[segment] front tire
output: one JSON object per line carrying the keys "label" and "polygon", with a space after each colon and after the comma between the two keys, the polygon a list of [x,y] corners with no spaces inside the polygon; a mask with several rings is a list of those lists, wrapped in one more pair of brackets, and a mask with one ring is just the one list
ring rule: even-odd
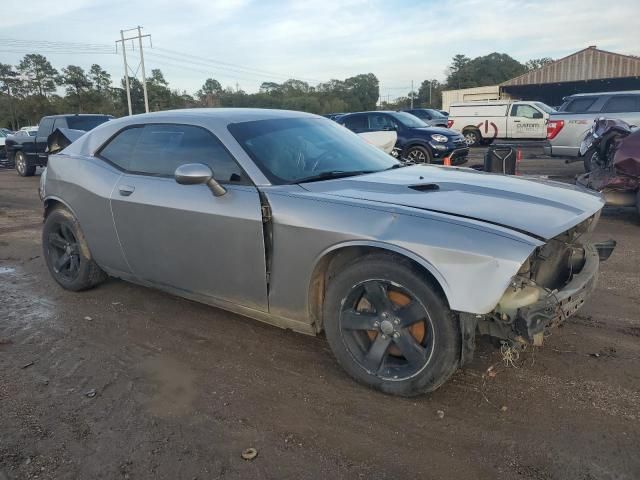
{"label": "front tire", "polygon": [[48,268],[55,281],[65,289],[73,291],[82,291],[93,287],[104,281],[107,276],[92,258],[86,241],[76,218],[67,210],[63,208],[55,208],[47,217],[45,221],[42,234],[43,253]]}
{"label": "front tire", "polygon": [[599,154],[598,149],[592,148],[586,152],[583,158],[583,161],[585,172],[591,172],[594,168],[594,166],[597,166],[599,161]]}
{"label": "front tire", "polygon": [[461,348],[461,338],[458,323],[444,300],[425,276],[404,259],[385,254],[373,254],[353,261],[329,279],[323,311],[326,336],[338,363],[357,381],[383,392],[403,396],[411,396],[433,391],[445,382],[458,368]]}
{"label": "front tire", "polygon": [[15,154],[15,167],[18,174],[23,177],[33,176],[36,170],[36,166],[30,166],[27,159],[25,154],[21,151],[17,151]]}
{"label": "front tire", "polygon": [[432,156],[430,150],[420,145],[414,146],[408,148],[404,157],[408,160],[417,163],[421,163],[430,164],[432,161]]}

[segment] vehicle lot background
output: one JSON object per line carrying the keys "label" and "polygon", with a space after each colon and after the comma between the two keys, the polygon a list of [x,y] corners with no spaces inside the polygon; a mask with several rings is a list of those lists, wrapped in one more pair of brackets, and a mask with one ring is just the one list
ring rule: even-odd
{"label": "vehicle lot background", "polygon": [[[173,479],[250,478],[593,479],[640,479],[640,298],[640,221],[634,209],[606,209],[596,232],[597,240],[616,238],[619,247],[602,268],[598,289],[581,312],[550,336],[543,348],[524,352],[514,369],[503,366],[500,353],[481,340],[476,358],[434,394],[413,399],[392,398],[357,385],[337,366],[323,337],[307,337],[152,290],[113,280],[94,290],[78,294],[61,290],[48,274],[40,253],[41,206],[36,192],[38,177],[20,178],[11,170],[0,173],[0,478],[160,478]],[[566,166],[562,161],[544,159],[537,150],[528,150],[521,171],[567,179],[583,170],[580,163]],[[241,451],[254,446],[260,454],[251,463],[240,459]],[[471,163],[479,163],[483,150],[474,148]],[[94,398],[85,394],[95,388]]]}

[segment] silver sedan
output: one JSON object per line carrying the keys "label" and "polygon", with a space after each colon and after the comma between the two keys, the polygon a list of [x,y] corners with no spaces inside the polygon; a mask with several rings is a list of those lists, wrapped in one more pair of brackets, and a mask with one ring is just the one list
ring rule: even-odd
{"label": "silver sedan", "polygon": [[606,257],[606,248],[587,242],[603,204],[601,196],[570,186],[481,173],[469,169],[402,164],[330,120],[298,112],[249,109],[196,109],[145,114],[109,121],[81,137],[57,155],[52,155],[41,185],[46,217],[43,233],[44,256],[52,276],[64,288],[76,291],[94,287],[110,276],[159,289],[306,334],[324,333],[339,364],[358,381],[391,394],[410,395],[431,391],[443,384],[473,353],[475,333],[489,334],[510,344],[541,343],[546,329],[578,310],[594,287],[600,259]]}

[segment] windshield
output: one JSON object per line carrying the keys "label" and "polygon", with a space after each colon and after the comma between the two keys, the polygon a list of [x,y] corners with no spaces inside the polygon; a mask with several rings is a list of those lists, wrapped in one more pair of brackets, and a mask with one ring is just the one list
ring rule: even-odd
{"label": "windshield", "polygon": [[7,136],[5,132],[2,130],[0,130],[0,137],[4,138],[5,137]]}
{"label": "windshield", "polygon": [[111,118],[107,116],[76,116],[74,117],[67,117],[67,123],[69,128],[79,130],[88,131],[109,120]]}
{"label": "windshield", "polygon": [[430,109],[428,109],[429,112],[433,118],[448,118],[440,112],[436,110]]}
{"label": "windshield", "polygon": [[393,112],[389,114],[394,117],[395,121],[396,120],[400,123],[405,127],[410,128],[416,128],[429,127],[426,123],[417,117],[413,115],[406,112]]}
{"label": "windshield", "polygon": [[544,112],[547,113],[555,113],[556,111],[555,109],[541,102],[534,102],[535,105]]}
{"label": "windshield", "polygon": [[326,119],[316,118],[288,118],[263,120],[232,124],[228,126],[229,131],[270,181],[274,184],[284,184],[297,183],[311,177],[334,173],[347,174],[351,172],[355,174],[385,170],[399,164],[395,159],[373,146],[367,143],[344,127]]}

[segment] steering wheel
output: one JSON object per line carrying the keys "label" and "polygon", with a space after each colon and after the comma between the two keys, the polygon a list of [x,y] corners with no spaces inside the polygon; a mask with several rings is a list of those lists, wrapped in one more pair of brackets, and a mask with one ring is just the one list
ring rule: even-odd
{"label": "steering wheel", "polygon": [[328,157],[335,154],[335,152],[331,150],[327,150],[315,159],[315,160],[309,171],[310,172],[315,172],[319,164],[321,163]]}

